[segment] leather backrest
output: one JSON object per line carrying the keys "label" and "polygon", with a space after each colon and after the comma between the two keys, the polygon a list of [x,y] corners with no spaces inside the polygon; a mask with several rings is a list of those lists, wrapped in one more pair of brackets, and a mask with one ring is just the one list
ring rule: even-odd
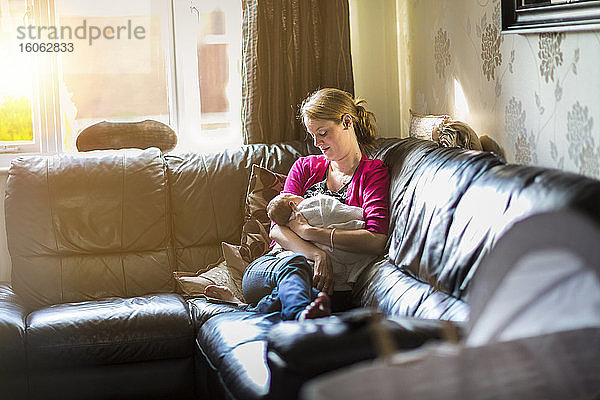
{"label": "leather backrest", "polygon": [[245,196],[252,164],[257,164],[281,173],[286,173],[297,158],[315,151],[308,143],[299,141],[285,144],[241,146],[238,150],[206,155],[192,154],[163,156],[158,149],[105,151],[47,156],[21,157],[12,162],[7,183],[5,206],[8,243],[13,265],[12,282],[16,292],[23,296],[32,308],[67,302],[90,300],[114,296],[127,297],[176,290],[172,274],[174,270],[197,271],[218,260],[221,255],[221,240],[237,244],[240,238]]}
{"label": "leather backrest", "polygon": [[8,245],[12,260],[12,282],[16,291],[34,308],[57,303],[95,299],[112,296],[128,297],[156,292],[168,292],[174,290],[170,249],[170,216],[165,163],[159,149],[154,148],[143,151],[135,150],[106,151],[52,156],[21,157],[12,162],[7,182],[5,206]]}
{"label": "leather backrest", "polygon": [[296,159],[315,152],[315,148],[306,142],[297,141],[281,144],[270,145],[260,144],[243,146],[239,149],[204,155],[200,154],[165,155],[166,160],[173,216],[173,244],[175,256],[175,269],[185,271],[197,271],[218,260],[222,253],[221,242],[225,241],[234,244],[239,244],[242,226],[245,200],[252,164],[257,164],[278,173],[287,173]]}
{"label": "leather backrest", "polygon": [[600,223],[600,181],[554,169],[506,164],[491,153],[440,147],[434,143],[411,138],[383,140],[376,155],[390,167],[391,179],[389,259],[397,266],[418,279],[454,297],[461,298],[465,295],[472,275],[484,256],[503,233],[517,221],[527,216],[545,211],[572,208],[579,210],[595,222]]}

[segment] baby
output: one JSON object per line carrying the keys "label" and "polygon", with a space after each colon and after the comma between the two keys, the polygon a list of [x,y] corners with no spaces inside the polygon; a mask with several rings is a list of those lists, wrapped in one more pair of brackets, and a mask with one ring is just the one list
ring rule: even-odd
{"label": "baby", "polygon": [[[316,227],[345,229],[350,230],[361,229],[365,227],[362,208],[346,205],[333,197],[321,194],[305,199],[303,197],[288,193],[282,193],[271,200],[267,207],[267,214],[272,221],[281,226],[286,226],[293,216],[293,212],[290,202],[294,204],[310,225]],[[319,243],[313,243],[318,247],[325,251],[331,259],[334,275],[334,290],[350,290],[352,286],[348,284],[355,282],[358,275],[369,262],[373,260],[374,256],[334,249]]]}
{"label": "baby", "polygon": [[267,213],[270,219],[279,225],[286,226],[292,217],[293,211],[290,202],[294,203],[310,225],[318,227],[349,229],[359,229],[364,228],[363,211],[360,207],[350,206],[342,203],[333,197],[321,194],[305,199],[303,197],[288,193],[281,193],[272,200],[267,206]]}

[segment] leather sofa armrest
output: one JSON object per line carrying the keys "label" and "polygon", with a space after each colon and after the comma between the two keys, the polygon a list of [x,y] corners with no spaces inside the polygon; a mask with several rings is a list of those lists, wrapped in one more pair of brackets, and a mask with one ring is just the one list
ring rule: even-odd
{"label": "leather sofa armrest", "polygon": [[308,380],[318,375],[359,362],[389,355],[397,351],[414,349],[431,340],[447,340],[458,341],[462,335],[463,326],[448,321],[419,319],[415,318],[385,318],[379,313],[366,309],[359,309],[336,317],[311,320],[301,322],[283,322],[274,327],[269,334],[267,346],[267,359],[271,372],[271,392],[277,398],[295,398],[301,385]]}
{"label": "leather sofa armrest", "polygon": [[0,387],[7,399],[14,399],[25,398],[26,394],[26,366],[25,343],[25,332],[27,311],[25,305],[14,292],[11,286],[6,283],[0,283],[0,355]]}
{"label": "leather sofa armrest", "polygon": [[[25,320],[27,315],[26,308],[24,304],[14,292],[11,286],[6,283],[0,283],[0,347],[3,351],[2,354],[9,354],[24,351]],[[5,356],[0,359],[0,368],[4,364]],[[8,353],[3,352],[8,350]]]}

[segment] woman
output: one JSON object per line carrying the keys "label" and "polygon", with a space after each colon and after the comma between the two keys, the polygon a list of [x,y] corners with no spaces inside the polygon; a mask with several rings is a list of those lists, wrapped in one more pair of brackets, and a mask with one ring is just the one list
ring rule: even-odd
{"label": "woman", "polygon": [[[369,159],[365,154],[372,148],[375,135],[375,116],[363,107],[364,100],[355,99],[347,93],[338,89],[326,88],[315,92],[305,99],[300,108],[300,117],[308,133],[322,154],[302,157],[293,164],[285,182],[283,192],[308,197],[321,193],[333,196],[345,204],[360,207],[364,210],[365,228],[356,230],[321,228],[310,226],[302,215],[296,210],[294,219],[286,226],[274,225],[271,229],[270,236],[278,245],[272,251],[254,261],[247,267],[242,282],[242,289],[246,300],[251,304],[245,309],[266,313],[280,310],[283,320],[315,318],[331,314],[331,294],[334,308],[342,310],[350,307],[350,282],[334,282],[332,264],[326,253],[313,243],[319,243],[333,248],[357,253],[378,255],[383,253],[387,239],[389,175],[386,166],[379,160]],[[206,287],[205,295],[238,302],[227,288],[213,285]],[[355,278],[361,270],[354,270],[349,275]]]}

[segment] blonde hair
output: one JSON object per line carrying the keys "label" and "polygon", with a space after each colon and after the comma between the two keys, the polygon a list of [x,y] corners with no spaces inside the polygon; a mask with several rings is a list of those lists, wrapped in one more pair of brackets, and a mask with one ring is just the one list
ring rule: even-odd
{"label": "blonde hair", "polygon": [[374,149],[374,145],[376,134],[376,120],[375,115],[364,107],[366,100],[359,98],[353,98],[348,92],[333,88],[323,88],[312,93],[302,102],[299,112],[299,118],[305,124],[305,117],[314,120],[329,120],[338,123],[342,122],[343,115],[347,114],[351,116],[354,125],[356,138],[363,153],[369,153]]}

